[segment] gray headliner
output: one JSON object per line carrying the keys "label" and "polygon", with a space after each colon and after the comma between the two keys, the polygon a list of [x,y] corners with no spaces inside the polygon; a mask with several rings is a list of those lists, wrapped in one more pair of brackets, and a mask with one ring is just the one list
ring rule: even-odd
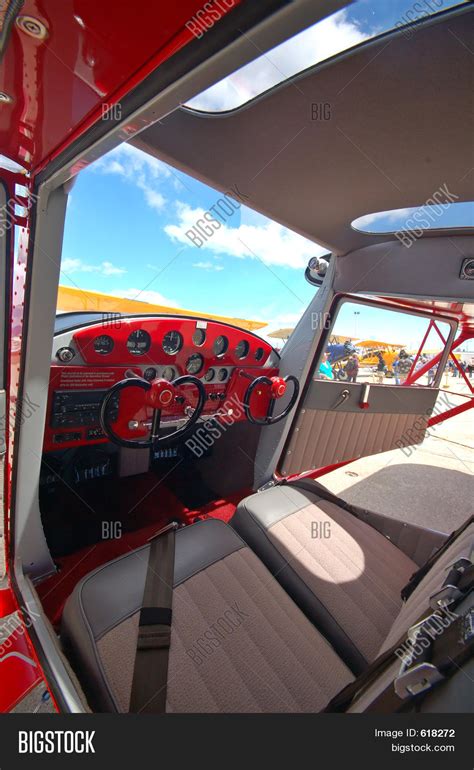
{"label": "gray headliner", "polygon": [[[181,108],[140,134],[132,143],[221,191],[236,185],[250,198],[248,205],[339,254],[388,240],[386,234],[364,234],[351,229],[350,222],[367,213],[421,205],[443,184],[461,200],[474,200],[474,175],[468,171],[474,164],[474,69],[471,61],[474,44],[473,7],[466,6],[423,23],[409,36],[401,32],[390,33],[306,71],[292,82],[284,83],[241,108],[227,113],[207,114]],[[331,120],[311,121],[311,102],[330,102]]]}

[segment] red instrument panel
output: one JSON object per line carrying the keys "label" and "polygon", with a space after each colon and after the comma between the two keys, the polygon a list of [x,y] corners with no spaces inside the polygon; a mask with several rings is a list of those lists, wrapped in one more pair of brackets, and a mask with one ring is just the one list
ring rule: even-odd
{"label": "red instrument panel", "polygon": [[[120,319],[79,329],[72,335],[66,349],[60,344],[55,352],[57,362],[51,366],[44,451],[48,451],[106,442],[99,424],[99,409],[104,394],[114,384],[132,373],[150,380],[158,376],[173,380],[184,374],[191,374],[201,379],[205,386],[207,397],[202,418],[219,414],[221,419],[236,421],[245,419],[242,400],[250,381],[262,374],[272,376],[278,373],[277,367],[266,364],[273,350],[269,344],[249,332],[222,323],[185,318],[154,318]],[[147,436],[147,429],[135,425],[151,419],[152,410],[144,404],[144,390],[131,387],[120,394],[114,409],[113,430],[126,439],[141,439]],[[191,384],[178,388],[178,397],[162,414],[162,424],[186,417],[186,406],[194,407],[197,401],[197,391]],[[266,413],[270,394],[265,388],[252,395],[252,411],[260,417]],[[70,359],[60,364],[65,349]],[[135,424],[133,430],[129,425],[132,420]]]}
{"label": "red instrument panel", "polygon": [[251,333],[217,322],[178,318],[123,319],[78,330],[73,339],[86,364],[98,365],[121,364],[176,365],[180,374],[187,373],[186,365],[191,355],[202,355],[205,367],[197,373],[202,376],[208,367],[245,365],[263,366],[272,351],[271,346]]}

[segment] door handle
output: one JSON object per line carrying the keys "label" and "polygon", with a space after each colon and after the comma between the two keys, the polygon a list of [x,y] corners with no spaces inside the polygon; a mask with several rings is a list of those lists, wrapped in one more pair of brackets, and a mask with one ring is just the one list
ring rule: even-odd
{"label": "door handle", "polygon": [[341,405],[346,401],[350,394],[350,392],[348,389],[344,389],[335,403],[332,408],[335,409],[339,407]]}

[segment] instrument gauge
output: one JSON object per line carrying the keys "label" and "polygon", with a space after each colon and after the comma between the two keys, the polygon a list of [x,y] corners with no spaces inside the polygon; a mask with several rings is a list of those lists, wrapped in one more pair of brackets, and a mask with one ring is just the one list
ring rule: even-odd
{"label": "instrument gauge", "polygon": [[220,382],[224,382],[228,377],[228,370],[224,368],[220,368],[218,372],[218,379]]}
{"label": "instrument gauge", "polygon": [[239,359],[243,359],[248,355],[250,346],[249,347],[249,343],[245,340],[241,340],[237,345],[235,349],[235,353],[237,358]]}
{"label": "instrument gauge", "polygon": [[195,375],[200,372],[204,365],[204,361],[203,357],[199,354],[192,354],[188,359],[186,363],[186,371],[190,374]]}
{"label": "instrument gauge", "polygon": [[194,345],[198,347],[202,346],[204,344],[206,337],[206,333],[203,329],[197,328],[196,329],[192,338]]}
{"label": "instrument gauge", "polygon": [[214,369],[213,368],[209,368],[205,374],[203,378],[206,382],[208,382],[215,378],[215,374],[216,374]]}
{"label": "instrument gauge", "polygon": [[179,352],[183,344],[183,336],[177,331],[173,330],[166,333],[163,338],[162,342],[162,346],[164,351],[167,355],[174,355]]}
{"label": "instrument gauge", "polygon": [[162,373],[162,378],[170,382],[174,379],[174,371],[173,367],[165,367]]}
{"label": "instrument gauge", "polygon": [[95,353],[102,355],[106,355],[112,352],[114,345],[114,340],[108,335],[100,335],[94,339],[93,345]]}
{"label": "instrument gauge", "polygon": [[67,363],[71,361],[75,356],[75,352],[72,348],[68,347],[62,347],[56,351],[56,355],[59,360],[63,363]]}
{"label": "instrument gauge", "polygon": [[214,354],[218,357],[220,357],[224,355],[228,348],[229,343],[227,337],[221,335],[216,338],[214,342],[213,349]]}
{"label": "instrument gauge", "polygon": [[151,346],[151,337],[144,329],[139,329],[132,332],[129,336],[126,345],[129,353],[136,356],[143,355],[149,351]]}
{"label": "instrument gauge", "polygon": [[255,360],[257,361],[261,361],[264,355],[264,350],[262,347],[258,347],[255,352]]}
{"label": "instrument gauge", "polygon": [[153,367],[149,367],[144,371],[143,375],[144,379],[150,382],[154,380],[157,376],[157,370]]}

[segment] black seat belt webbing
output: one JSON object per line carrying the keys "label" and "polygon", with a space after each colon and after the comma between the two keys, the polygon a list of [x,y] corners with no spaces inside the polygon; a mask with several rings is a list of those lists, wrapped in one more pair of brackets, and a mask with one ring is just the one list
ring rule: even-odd
{"label": "black seat belt webbing", "polygon": [[130,703],[130,713],[165,713],[166,707],[168,664],[171,635],[172,607],[175,549],[175,532],[177,524],[170,524],[151,539],[142,607],[140,613],[138,634]]}

